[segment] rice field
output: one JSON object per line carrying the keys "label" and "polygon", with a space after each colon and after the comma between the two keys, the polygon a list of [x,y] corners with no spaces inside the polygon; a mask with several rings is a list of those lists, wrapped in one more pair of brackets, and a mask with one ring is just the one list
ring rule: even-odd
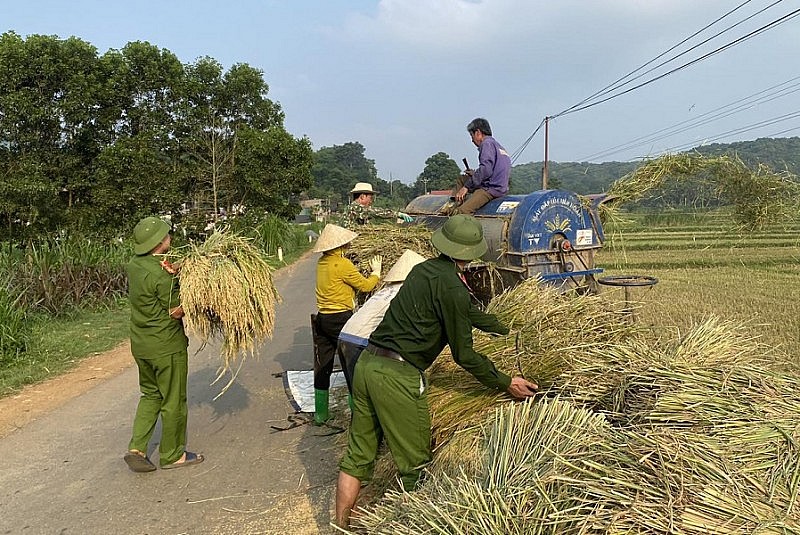
{"label": "rice field", "polygon": [[[597,258],[597,264],[605,269],[604,275],[634,274],[655,276],[660,282],[648,289],[633,289],[630,297],[640,303],[635,313],[641,322],[661,328],[686,329],[713,314],[741,324],[790,356],[800,356],[800,230],[800,224],[778,226],[774,225],[758,231],[747,232],[734,227],[728,214],[722,210],[703,214],[701,223],[696,213],[684,214],[685,225],[676,224],[677,216],[665,225],[650,224],[647,214],[626,214],[627,223],[606,229],[608,240]],[[622,290],[605,286],[603,292],[622,298]]]}

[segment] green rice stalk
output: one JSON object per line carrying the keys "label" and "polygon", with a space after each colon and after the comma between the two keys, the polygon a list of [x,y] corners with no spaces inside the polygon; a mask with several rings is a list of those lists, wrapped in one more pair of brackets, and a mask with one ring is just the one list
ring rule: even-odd
{"label": "green rice stalk", "polygon": [[[800,533],[799,512],[792,506],[791,495],[783,489],[768,491],[736,463],[732,452],[700,434],[675,433],[667,429],[645,425],[620,428],[609,425],[603,417],[562,400],[508,404],[494,411],[483,424],[474,429],[469,440],[463,434],[443,448],[427,471],[419,489],[411,494],[391,490],[380,503],[361,510],[354,520],[355,530],[373,533],[503,533],[515,534],[662,533],[697,535],[705,533]],[[470,448],[467,466],[460,465],[458,454],[464,446]]]}
{"label": "green rice stalk", "polygon": [[[534,279],[528,279],[492,300],[487,309],[512,330],[510,335],[501,337],[474,332],[474,349],[490,358],[499,370],[510,375],[521,375],[537,383],[541,390],[547,390],[570,369],[581,369],[587,361],[600,359],[641,328],[631,324],[626,316],[616,311],[605,299],[595,295],[564,295],[554,289],[541,285]],[[430,369],[430,388],[428,396],[431,409],[435,443],[437,447],[445,443],[452,434],[481,420],[484,414],[498,404],[508,402],[511,398],[506,394],[489,391],[450,359],[446,349],[444,354]]]}

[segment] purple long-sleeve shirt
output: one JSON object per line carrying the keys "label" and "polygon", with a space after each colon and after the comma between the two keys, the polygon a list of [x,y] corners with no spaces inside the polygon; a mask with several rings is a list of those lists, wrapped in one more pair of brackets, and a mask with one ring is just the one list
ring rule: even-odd
{"label": "purple long-sleeve shirt", "polygon": [[470,192],[480,188],[484,189],[495,198],[503,196],[508,192],[511,163],[510,157],[504,148],[491,136],[485,136],[479,147],[479,166],[469,180],[465,181],[465,186]]}

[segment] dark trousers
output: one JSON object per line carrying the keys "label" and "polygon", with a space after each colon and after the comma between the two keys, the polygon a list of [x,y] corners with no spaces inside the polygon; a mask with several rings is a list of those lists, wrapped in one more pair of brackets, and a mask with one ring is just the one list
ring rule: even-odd
{"label": "dark trousers", "polygon": [[[314,341],[314,388],[318,390],[330,390],[330,377],[332,373],[339,335],[343,327],[353,314],[352,310],[337,313],[329,314],[319,313],[311,316],[313,343]],[[340,362],[344,369],[346,363]]]}
{"label": "dark trousers", "polygon": [[349,393],[353,394],[353,379],[356,363],[361,353],[366,346],[366,342],[362,345],[340,340],[338,343],[338,347],[337,354],[343,369]]}
{"label": "dark trousers", "polygon": [[[465,200],[451,211],[450,215],[461,214],[472,214],[493,199],[494,197],[484,189],[479,188],[469,194]],[[463,186],[468,177],[462,174],[458,178],[456,187],[453,191],[453,196]]]}

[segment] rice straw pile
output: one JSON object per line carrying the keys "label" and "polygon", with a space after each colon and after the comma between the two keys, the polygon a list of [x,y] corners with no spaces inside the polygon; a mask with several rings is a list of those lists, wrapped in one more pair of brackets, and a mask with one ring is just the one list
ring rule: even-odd
{"label": "rice straw pile", "polygon": [[[774,469],[751,465],[750,460],[737,461],[730,450],[716,446],[713,441],[655,427],[614,427],[598,415],[561,399],[507,405],[493,413],[473,437],[472,449],[438,455],[418,491],[406,494],[391,490],[381,503],[362,512],[353,520],[368,533],[382,534],[485,533],[519,534],[662,533],[693,535],[743,533],[800,533],[800,512],[796,503],[798,458],[796,452],[773,464]],[[468,463],[458,463],[458,454],[466,455]]]}
{"label": "rice straw pile", "polygon": [[[538,279],[527,279],[514,288],[493,299],[486,311],[496,315],[512,332],[506,336],[489,335],[475,331],[473,347],[479,352],[488,356],[499,370],[510,375],[521,375],[537,383],[541,391],[550,388],[555,381],[572,370],[598,365],[604,356],[640,330],[639,326],[631,324],[626,315],[616,311],[602,297],[595,295],[564,295],[557,289],[539,284]],[[453,362],[447,348],[444,353],[429,370],[430,386],[428,397],[432,414],[434,443],[438,448],[457,431],[476,424],[489,409],[511,400],[508,395],[487,390],[471,375]]]}
{"label": "rice straw pile", "polygon": [[[180,261],[181,300],[187,326],[198,335],[204,345],[214,338],[222,338],[221,363],[215,383],[228,372],[236,368],[229,381],[217,397],[226,391],[235,378],[248,354],[253,355],[259,344],[264,340],[272,337],[275,320],[275,306],[281,300],[273,283],[272,272],[264,254],[253,245],[251,239],[225,232],[215,232],[200,246],[190,245]],[[236,361],[241,355],[241,362],[236,366]]]}
{"label": "rice straw pile", "polygon": [[371,533],[487,533],[534,534],[637,533],[711,534],[734,533],[800,533],[800,377],[772,367],[778,356],[734,324],[711,318],[678,337],[657,336],[606,311],[597,296],[566,297],[527,283],[494,300],[491,308],[520,334],[499,339],[480,336],[475,342],[504,372],[518,372],[548,388],[541,399],[524,403],[508,403],[475,383],[459,387],[469,376],[444,363],[431,372],[429,399],[438,448],[418,490],[407,495],[393,490],[353,519],[355,527]]}
{"label": "rice straw pile", "polygon": [[392,266],[399,258],[405,249],[409,249],[426,258],[433,258],[439,255],[431,243],[432,231],[423,225],[406,225],[402,226],[380,225],[366,225],[353,229],[360,235],[351,242],[346,254],[357,267],[360,263],[366,266],[368,260],[377,254],[383,256],[383,266]]}
{"label": "rice straw pile", "polygon": [[617,216],[617,210],[621,205],[639,200],[651,195],[662,187],[670,180],[681,182],[691,179],[698,180],[709,188],[717,198],[733,206],[733,217],[738,224],[749,229],[762,228],[769,223],[779,222],[787,218],[794,219],[798,210],[800,195],[800,185],[792,174],[786,172],[778,173],[761,164],[756,170],[749,169],[739,158],[730,156],[705,157],[697,153],[667,154],[648,161],[631,173],[614,182],[607,192],[615,200],[601,205],[601,213],[605,219],[612,219]]}

